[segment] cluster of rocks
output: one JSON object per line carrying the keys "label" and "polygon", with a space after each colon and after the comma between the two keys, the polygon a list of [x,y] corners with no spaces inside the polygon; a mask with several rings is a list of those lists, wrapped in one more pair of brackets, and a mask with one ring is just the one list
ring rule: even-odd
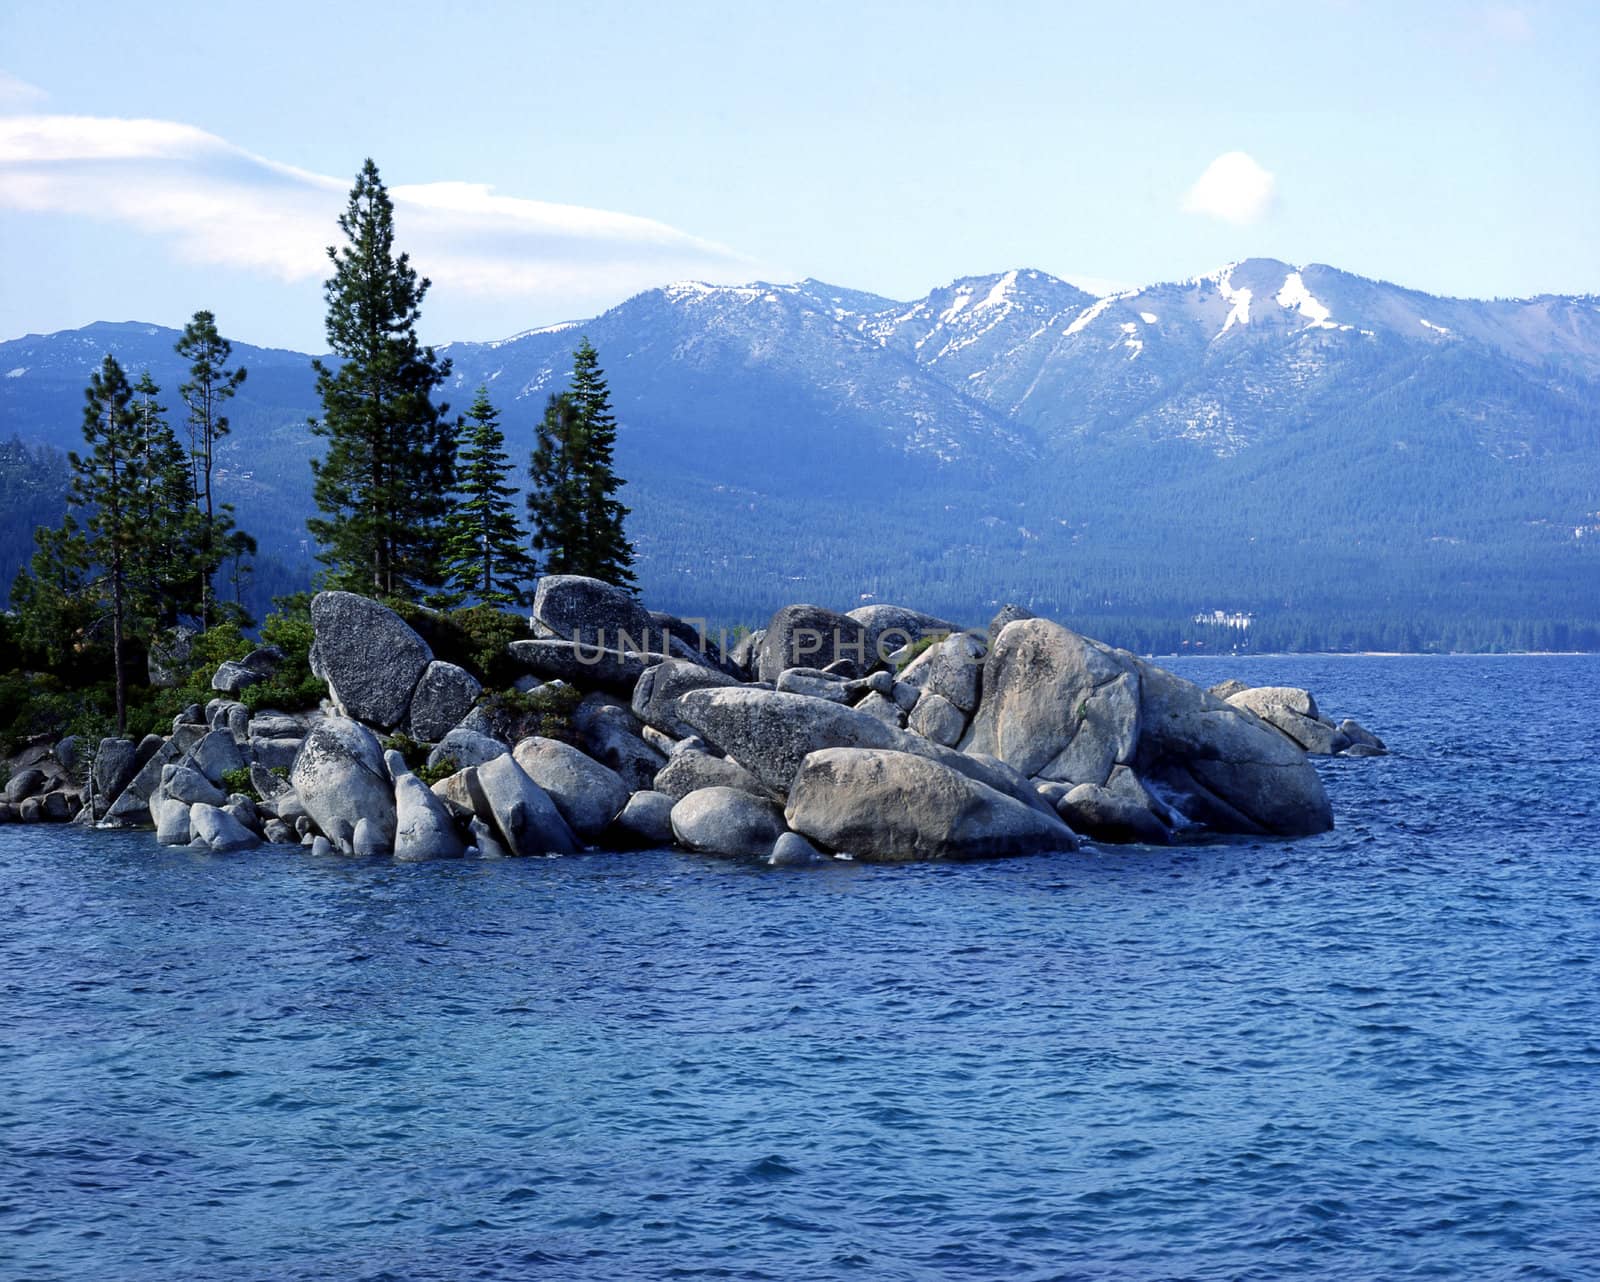
{"label": "cluster of rocks", "polygon": [[[789,606],[724,653],[688,622],[646,610],[628,594],[591,578],[549,575],[537,585],[530,638],[510,643],[521,693],[566,687],[566,721],[533,734],[495,714],[475,676],[435,657],[422,637],[385,606],[354,594],[327,591],[314,598],[312,667],[329,694],[315,713],[255,713],[224,697],[179,716],[170,736],[100,745],[83,821],[154,825],[160,841],[228,852],[264,842],[295,842],[319,851],[415,859],[552,854],[664,846],[793,866],[842,857],[873,861],[988,858],[1076,848],[1081,835],[1103,841],[1160,843],[1211,832],[1298,837],[1332,827],[1331,807],[1308,753],[1375,754],[1384,746],[1354,722],[1328,723],[1308,692],[1276,687],[1202,689],[1136,657],[1009,606],[978,632],[905,608],[875,604],[843,614],[808,605]],[[380,740],[390,733],[429,747],[429,786]],[[257,655],[217,677],[230,685],[273,658]],[[224,790],[247,769],[255,796]]]}

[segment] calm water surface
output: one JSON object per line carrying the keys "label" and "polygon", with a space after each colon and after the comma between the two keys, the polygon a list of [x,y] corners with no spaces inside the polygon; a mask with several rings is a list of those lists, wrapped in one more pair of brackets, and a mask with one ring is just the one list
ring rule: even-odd
{"label": "calm water surface", "polygon": [[1600,1274],[1600,658],[1182,660],[1184,676],[1309,685],[1334,715],[1356,715],[1392,743],[1390,759],[1323,763],[1341,827],[1321,839],[1159,851],[1107,849],[979,866],[773,872],[665,853],[419,866],[315,860],[296,851],[213,858],[160,850],[148,836],[0,828],[5,924],[0,933],[0,1275],[15,1279],[930,1278],[1594,1278]]}

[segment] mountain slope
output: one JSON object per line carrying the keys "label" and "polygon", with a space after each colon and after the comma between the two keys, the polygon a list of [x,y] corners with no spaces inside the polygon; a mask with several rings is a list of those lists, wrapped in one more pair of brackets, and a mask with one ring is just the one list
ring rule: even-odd
{"label": "mountain slope", "polygon": [[[1325,267],[1253,259],[1198,277],[1098,299],[1041,272],[1020,270],[962,279],[908,303],[817,282],[720,288],[686,283],[646,292],[591,320],[485,344],[452,344],[449,398],[459,409],[481,382],[502,409],[514,451],[525,452],[547,397],[562,387],[580,334],[598,345],[622,424],[617,451],[646,589],[667,607],[749,619],[802,595],[834,603],[894,595],[967,618],[1014,597],[1137,642],[1178,635],[1192,615],[1216,609],[1253,613],[1255,636],[1296,644],[1338,617],[1425,643],[1540,624],[1600,626],[1600,369],[1600,301],[1581,297],[1480,301],[1437,298]],[[237,345],[237,358],[251,369],[222,458],[221,487],[273,555],[304,564],[314,401],[308,357]],[[183,373],[173,331],[138,325],[99,325],[0,345],[0,436],[70,448],[88,371],[108,349],[135,370],[149,367],[173,406]]]}

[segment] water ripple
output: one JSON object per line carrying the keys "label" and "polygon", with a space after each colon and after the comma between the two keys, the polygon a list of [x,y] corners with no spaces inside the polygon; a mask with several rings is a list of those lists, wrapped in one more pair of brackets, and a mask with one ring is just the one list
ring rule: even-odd
{"label": "water ripple", "polygon": [[1600,840],[1600,659],[1328,659],[1186,662],[1185,674],[1310,685],[1327,707],[1372,724],[1398,748],[1390,759],[1322,763],[1341,829],[1292,846],[1256,840],[1170,851],[1108,850],[986,866],[834,867],[803,877],[663,852],[448,866],[310,860],[291,850],[220,859],[161,850],[146,836],[0,828],[10,913],[0,945],[0,1044],[9,1073],[0,1101],[0,1276],[234,1279],[1004,1278],[1008,1279],[1573,1278],[1600,1276]]}

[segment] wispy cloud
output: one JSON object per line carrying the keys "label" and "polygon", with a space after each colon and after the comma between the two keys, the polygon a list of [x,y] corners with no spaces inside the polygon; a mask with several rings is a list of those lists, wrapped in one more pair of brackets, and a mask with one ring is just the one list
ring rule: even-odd
{"label": "wispy cloud", "polygon": [[[131,226],[165,240],[188,261],[230,267],[293,282],[327,275],[326,247],[340,238],[335,222],[352,182],[268,160],[198,128],[170,121],[38,115],[0,117],[0,208],[107,220]],[[754,263],[725,247],[644,217],[501,195],[486,186],[459,181],[392,186],[398,240],[419,270],[444,289],[485,297],[606,303],[637,290],[686,276],[729,282],[750,278]]]}
{"label": "wispy cloud", "polygon": [[1251,156],[1241,151],[1223,153],[1210,163],[1186,193],[1181,206],[1187,212],[1207,216],[1238,225],[1248,225],[1260,221],[1271,209],[1276,196],[1276,178]]}
{"label": "wispy cloud", "polygon": [[35,108],[49,96],[44,90],[5,71],[0,68],[0,111],[15,111]]}

